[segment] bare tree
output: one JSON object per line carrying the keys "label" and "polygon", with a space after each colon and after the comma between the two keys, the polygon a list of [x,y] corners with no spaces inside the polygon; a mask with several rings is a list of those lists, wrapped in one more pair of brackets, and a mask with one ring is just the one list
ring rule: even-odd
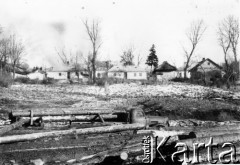
{"label": "bare tree", "polygon": [[10,37],[9,50],[9,56],[10,62],[12,66],[13,70],[13,79],[15,78],[15,74],[16,66],[20,64],[20,62],[22,59],[24,51],[24,47],[21,41],[17,40],[15,35],[11,35]]}
{"label": "bare tree", "polygon": [[218,38],[219,44],[222,48],[224,55],[224,59],[226,68],[226,72],[228,73],[230,68],[229,69],[228,53],[231,46],[231,43],[228,35],[229,31],[229,30],[225,25],[223,21],[219,26],[218,31]]}
{"label": "bare tree", "polygon": [[[236,17],[230,15],[226,18],[219,24],[218,33],[218,38],[219,44],[222,48],[224,55],[224,59],[225,63],[224,67],[226,72],[225,76],[225,80],[228,88],[230,88],[230,81],[229,83],[230,78],[232,79],[235,84],[235,81],[238,77],[239,73],[237,55],[237,48],[239,36],[239,25],[238,18],[234,18]],[[233,55],[234,62],[230,61],[231,58],[230,53],[229,55],[231,49],[232,50],[232,54],[231,55]]]}
{"label": "bare tree", "polygon": [[[84,20],[83,23],[86,29],[87,33],[92,45],[91,61],[92,71],[92,80],[94,84],[96,81],[96,62],[98,54],[99,48],[101,47],[102,43],[100,39],[101,39],[100,34],[100,25],[99,27],[100,22],[97,20],[92,20],[91,24],[90,22],[89,24],[88,20]],[[89,55],[88,57],[90,57]]]}
{"label": "bare tree", "polygon": [[71,52],[69,53],[66,52],[65,48],[62,48],[59,52],[55,47],[55,50],[60,58],[62,63],[65,65],[69,65],[71,58]]}
{"label": "bare tree", "polygon": [[9,38],[4,38],[0,40],[0,63],[1,67],[0,65],[1,72],[4,70],[7,63],[9,59],[9,45],[10,41]]}
{"label": "bare tree", "polygon": [[187,34],[186,33],[188,39],[190,42],[191,48],[189,50],[185,50],[187,49],[183,47],[186,60],[186,62],[184,68],[184,78],[188,77],[186,75],[186,74],[188,67],[189,69],[189,65],[191,62],[191,58],[193,57],[194,51],[195,51],[197,46],[201,40],[202,36],[206,29],[206,26],[204,26],[203,20],[200,20],[192,22],[190,29]]}
{"label": "bare tree", "polygon": [[143,58],[140,53],[137,55],[137,66],[139,66],[142,62]]}
{"label": "bare tree", "polygon": [[130,65],[134,65],[133,58],[134,60],[134,52],[135,50],[133,46],[129,46],[131,47],[127,48],[127,50],[124,50],[122,55],[120,56],[121,60],[119,61],[125,66]]}
{"label": "bare tree", "polygon": [[87,56],[88,57],[83,57],[84,61],[84,65],[85,63],[89,76],[89,78],[92,79],[92,61],[91,63],[92,55],[90,51]]}
{"label": "bare tree", "polygon": [[227,61],[227,57],[228,51],[231,47],[232,51],[234,60],[234,72],[238,73],[239,71],[237,66],[238,66],[237,48],[239,36],[239,20],[233,16],[229,16],[226,18],[220,23],[218,32],[219,38],[219,43],[222,48],[224,53],[224,57],[226,68],[229,68],[229,62]]}

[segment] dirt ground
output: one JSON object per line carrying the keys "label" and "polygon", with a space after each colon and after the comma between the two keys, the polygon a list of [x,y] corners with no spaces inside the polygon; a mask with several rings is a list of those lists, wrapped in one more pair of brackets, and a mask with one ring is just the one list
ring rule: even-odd
{"label": "dirt ground", "polygon": [[[6,124],[8,120],[8,113],[12,111],[21,109],[26,110],[37,108],[64,107],[93,107],[110,108],[116,110],[126,110],[130,107],[141,107],[147,115],[166,116],[171,120],[191,119],[214,121],[218,122],[240,120],[240,91],[228,91],[221,89],[205,87],[195,85],[175,83],[165,85],[150,85],[148,86],[136,84],[117,84],[109,86],[108,89],[103,87],[82,85],[28,85],[20,84],[14,85],[9,88],[0,88],[0,125]],[[28,148],[29,160],[37,158],[41,152],[49,162],[60,164],[62,160],[77,159],[92,154],[111,148],[116,148],[128,141],[131,133],[127,132],[125,136],[117,134],[106,136],[97,140],[96,144],[89,140],[93,136],[87,137],[82,137],[78,138],[65,136],[53,139],[44,138],[33,142],[24,142],[5,146],[1,146],[0,151],[9,152],[0,157],[10,160],[14,154],[14,150],[19,150]],[[47,152],[43,151],[32,151],[31,148],[58,147],[65,146],[76,146],[66,151],[51,151]],[[110,147],[103,146],[103,142],[110,141],[115,140]],[[85,146],[87,140],[92,142],[92,146]],[[17,152],[17,158],[22,158],[24,154]],[[24,161],[19,164],[27,164]],[[183,122],[183,125],[174,125],[177,126],[185,126]],[[70,155],[67,159],[65,155]]]}
{"label": "dirt ground", "polygon": [[240,91],[233,92],[220,89],[187,84],[174,83],[167,85],[147,85],[149,86],[134,84],[117,84],[109,86],[108,93],[104,87],[81,85],[47,85],[49,86],[41,85],[26,85],[22,84],[14,85],[8,89],[9,88],[0,88],[1,93],[0,96],[0,112],[3,119],[7,118],[4,112],[9,112],[16,109],[25,109],[41,107],[41,108],[56,107],[106,107],[116,109],[126,109],[132,106],[139,106],[143,108],[146,113],[155,114],[163,116],[167,116],[171,119],[184,119],[189,118],[207,120],[238,120],[240,117],[239,113],[240,97]]}

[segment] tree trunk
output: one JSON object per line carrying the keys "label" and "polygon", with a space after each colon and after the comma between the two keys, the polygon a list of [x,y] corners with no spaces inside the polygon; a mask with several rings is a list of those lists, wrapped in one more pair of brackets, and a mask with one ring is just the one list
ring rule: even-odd
{"label": "tree trunk", "polygon": [[96,72],[95,59],[95,51],[93,56],[92,63],[92,74],[93,84],[95,84],[96,80],[96,74],[95,76]]}
{"label": "tree trunk", "polygon": [[[107,108],[95,108],[97,109],[89,108],[49,108],[40,108],[32,111],[33,112],[33,116],[56,116],[73,115],[90,115],[105,114],[109,114],[116,113],[116,111],[112,111],[111,109]],[[23,117],[28,117],[31,115],[31,111],[17,110],[13,111],[12,112],[12,116],[14,117],[18,116]]]}
{"label": "tree trunk", "polygon": [[56,136],[72,134],[77,134],[81,135],[94,134],[101,133],[99,134],[106,133],[110,133],[122,131],[131,130],[136,130],[143,129],[145,128],[145,124],[144,124],[134,123],[136,124],[131,124],[117,125],[100,127],[92,128],[78,129],[74,129],[59,131],[55,131],[39,133],[26,134],[22,135],[16,135],[10,136],[0,137],[0,144],[3,143],[8,143],[15,142],[32,140],[45,137],[49,137]]}
{"label": "tree trunk", "polygon": [[13,67],[13,81],[15,78],[15,64]]}
{"label": "tree trunk", "polygon": [[184,68],[184,79],[188,78],[187,77],[187,70],[188,69]]}

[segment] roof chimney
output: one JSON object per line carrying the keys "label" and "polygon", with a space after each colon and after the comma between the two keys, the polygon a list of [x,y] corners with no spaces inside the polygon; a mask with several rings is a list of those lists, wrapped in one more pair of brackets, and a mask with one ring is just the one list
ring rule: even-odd
{"label": "roof chimney", "polygon": [[205,58],[202,58],[202,61],[205,61]]}

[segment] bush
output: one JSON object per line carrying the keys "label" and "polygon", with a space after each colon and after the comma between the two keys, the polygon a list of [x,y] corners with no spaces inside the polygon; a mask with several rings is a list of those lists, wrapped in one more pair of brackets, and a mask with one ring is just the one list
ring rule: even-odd
{"label": "bush", "polygon": [[13,81],[25,84],[39,84],[40,82],[40,80],[38,79],[31,79],[27,77],[18,77]]}
{"label": "bush", "polygon": [[28,77],[17,77],[17,79],[16,77],[14,81],[17,82],[27,84],[31,81],[30,80]]}
{"label": "bush", "polygon": [[96,81],[96,85],[100,86],[104,86],[106,81],[107,81],[109,85],[116,84],[124,83],[129,82],[129,80],[121,79],[122,78],[107,77],[103,77],[101,78],[97,78]]}
{"label": "bush", "polygon": [[6,87],[6,88],[12,83],[12,79],[10,74],[8,73],[2,72],[4,73],[0,73],[1,74],[0,77],[0,86],[2,87]]}
{"label": "bush", "polygon": [[172,79],[169,81],[178,82],[185,82],[189,80],[187,79],[177,77]]}
{"label": "bush", "polygon": [[49,84],[53,84],[57,81],[53,78],[47,78],[43,80],[42,79],[42,84],[47,84],[45,85]]}
{"label": "bush", "polygon": [[41,80],[37,79],[30,79],[29,84],[40,84],[41,82]]}

